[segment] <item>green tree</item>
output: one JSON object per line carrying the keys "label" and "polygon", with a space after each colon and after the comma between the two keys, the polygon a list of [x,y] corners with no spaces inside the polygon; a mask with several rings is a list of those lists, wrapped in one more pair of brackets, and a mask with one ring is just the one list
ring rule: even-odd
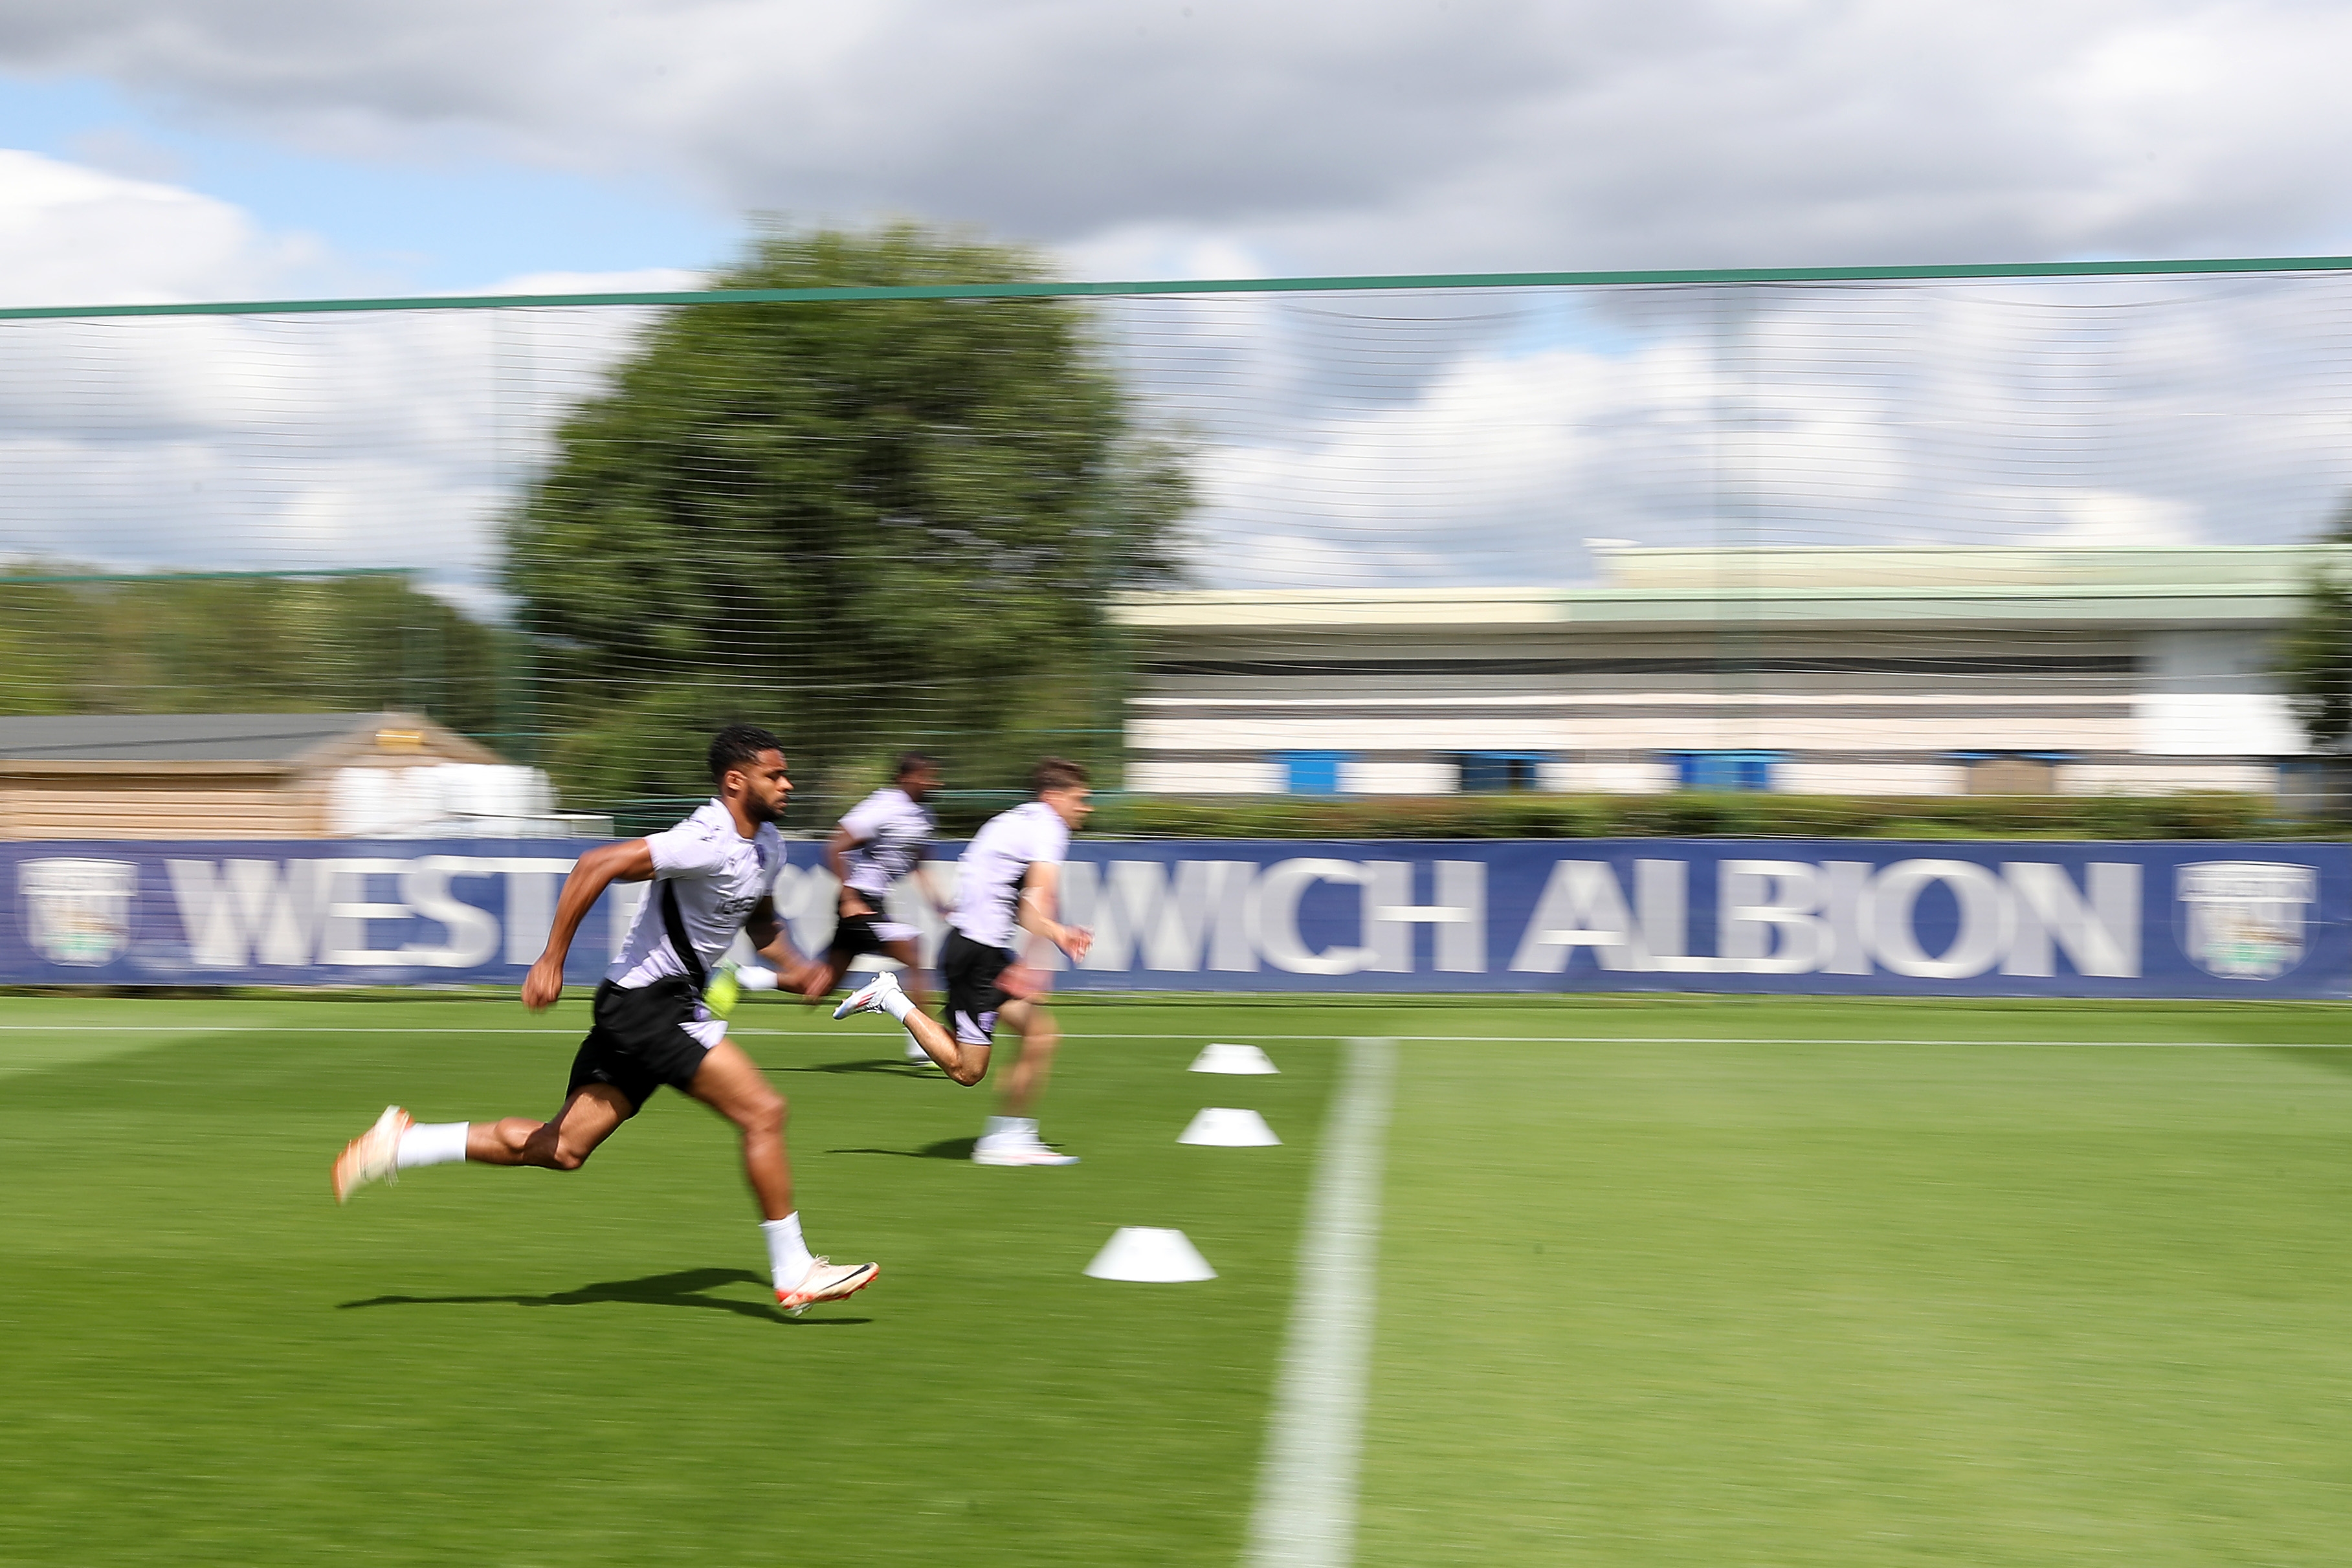
{"label": "green tree", "polygon": [[[556,778],[576,802],[701,790],[700,749],[712,727],[739,718],[770,725],[787,741],[803,787],[868,770],[887,750],[916,744],[945,753],[957,784],[1007,785],[1044,749],[1115,762],[1122,665],[1108,615],[1117,588],[1169,576],[1189,487],[1171,446],[1143,433],[1079,306],[1057,298],[693,305],[660,319],[598,396],[563,422],[551,465],[511,520],[505,580],[538,651],[540,693],[558,727]],[[737,288],[970,284],[1039,279],[1043,264],[1026,250],[904,225],[866,233],[776,232],[717,283]]]}
{"label": "green tree", "polygon": [[414,710],[499,743],[501,634],[415,589],[400,574],[286,579],[178,574],[106,576],[60,562],[22,562],[0,570],[0,714]]}
{"label": "green tree", "polygon": [[2280,646],[2278,670],[2292,706],[2315,751],[2342,752],[2352,735],[2352,584],[2325,571],[2315,574],[2306,591],[2302,612],[2290,627]]}
{"label": "green tree", "polygon": [[[2303,609],[2277,646],[2274,669],[2315,751],[2342,752],[2352,738],[2352,584],[2325,568],[2314,574],[2305,591]],[[2352,544],[2352,499],[2346,500],[2315,541],[2324,544]]]}

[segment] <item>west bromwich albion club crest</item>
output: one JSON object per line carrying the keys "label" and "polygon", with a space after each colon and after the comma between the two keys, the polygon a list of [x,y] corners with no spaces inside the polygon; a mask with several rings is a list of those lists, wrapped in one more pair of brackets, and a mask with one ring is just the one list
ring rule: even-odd
{"label": "west bromwich albion club crest", "polygon": [[128,948],[138,882],[138,866],[131,862],[96,859],[54,858],[21,862],[18,870],[18,887],[29,945],[53,963],[77,967],[98,967],[109,963]]}
{"label": "west bromwich albion club crest", "polygon": [[2203,970],[2219,977],[2256,981],[2275,978],[2299,965],[2305,949],[2306,912],[2317,895],[2316,869],[2303,864],[2244,862],[2206,862],[2179,866],[2176,875],[2181,944],[2185,954]]}

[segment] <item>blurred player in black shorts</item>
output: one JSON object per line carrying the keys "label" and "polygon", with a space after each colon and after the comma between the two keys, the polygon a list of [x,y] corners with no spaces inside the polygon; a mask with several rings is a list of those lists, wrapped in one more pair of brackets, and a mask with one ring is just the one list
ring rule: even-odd
{"label": "blurred player in black shorts", "polygon": [[1076,1156],[1057,1152],[1041,1141],[1033,1112],[1048,1076],[1059,1035],[1043,1002],[1048,981],[1042,962],[1055,946],[1076,962],[1090,949],[1090,933],[1059,924],[1059,874],[1071,832],[1092,810],[1087,771],[1073,762],[1046,758],[1033,772],[1034,800],[989,821],[968,845],[940,964],[952,1033],[919,1012],[887,970],[839,1006],[836,1019],[868,1010],[889,1011],[958,1082],[973,1083],[985,1074],[1000,1021],[1023,1040],[1021,1056],[1004,1080],[1002,1109],[975,1145],[972,1158],[981,1165],[1048,1166],[1076,1164]]}
{"label": "blurred player in black shorts", "polygon": [[744,1169],[760,1207],[778,1303],[795,1314],[814,1302],[841,1299],[867,1286],[879,1271],[875,1264],[835,1265],[805,1247],[784,1145],[785,1103],[704,1000],[710,973],[740,933],[795,982],[811,967],[793,950],[770,895],[786,852],[777,827],[793,788],[778,740],[763,728],[734,724],[716,736],[708,753],[715,796],[685,821],[661,833],[601,845],[580,857],[562,888],[545,949],[524,980],[521,1000],[536,1012],[561,998],[569,946],[592,906],[613,883],[653,883],[594,998],[592,1029],[574,1059],[562,1103],[553,1117],[423,1124],[395,1105],[345,1147],[331,1169],[332,1187],[339,1203],[371,1183],[394,1181],[404,1169],[457,1162],[573,1171],[666,1084],[701,1101],[739,1127]]}
{"label": "blurred player in black shorts", "polygon": [[[923,873],[936,826],[926,803],[940,783],[937,759],[916,751],[898,758],[892,783],[872,793],[841,819],[824,849],[826,865],[840,883],[835,934],[829,950],[802,992],[807,1001],[817,1002],[839,986],[856,959],[875,955],[902,965],[901,982],[918,1013],[929,1010],[916,927],[890,918],[886,905],[888,894],[901,882],[911,881],[919,894],[939,907]],[[911,1033],[906,1056],[918,1063],[933,1060]]]}

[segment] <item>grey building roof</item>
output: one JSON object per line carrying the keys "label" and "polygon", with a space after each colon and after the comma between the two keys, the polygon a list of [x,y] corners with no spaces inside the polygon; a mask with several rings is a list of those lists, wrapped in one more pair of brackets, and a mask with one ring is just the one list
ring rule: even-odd
{"label": "grey building roof", "polygon": [[384,714],[240,714],[0,716],[0,759],[120,761],[228,761],[286,762],[361,729],[373,729],[385,722]]}
{"label": "grey building roof", "polygon": [[1112,607],[1116,621],[1139,630],[1190,638],[1264,632],[1366,637],[1402,633],[1481,637],[1573,631],[1712,629],[1728,622],[1795,631],[1861,626],[1934,627],[2269,628],[2294,618],[2315,573],[2352,571],[2352,546],[2323,545],[2047,549],[2043,548],[1841,547],[1748,549],[1612,548],[1595,551],[1604,575],[1599,583],[1567,587],[1518,587],[1143,591],[1123,595]]}

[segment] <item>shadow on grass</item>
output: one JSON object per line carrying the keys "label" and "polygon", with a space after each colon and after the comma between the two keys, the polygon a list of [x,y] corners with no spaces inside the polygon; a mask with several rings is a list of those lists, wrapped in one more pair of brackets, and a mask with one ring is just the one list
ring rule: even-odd
{"label": "shadow on grass", "polygon": [[766,1071],[776,1072],[868,1073],[907,1077],[933,1077],[946,1082],[945,1077],[928,1063],[918,1064],[902,1057],[856,1060],[796,1067],[771,1068]]}
{"label": "shadow on grass", "polygon": [[969,1160],[977,1141],[975,1137],[967,1136],[939,1141],[917,1150],[870,1148],[835,1148],[824,1152],[835,1155],[873,1155],[904,1157]]}
{"label": "shadow on grass", "polygon": [[432,1296],[390,1295],[338,1303],[338,1310],[394,1305],[439,1304],[511,1304],[532,1307],[584,1305],[615,1301],[712,1310],[800,1326],[863,1324],[873,1321],[866,1318],[791,1318],[772,1304],[742,1301],[700,1293],[721,1285],[748,1282],[769,1288],[771,1282],[762,1276],[740,1270],[700,1269],[587,1285],[572,1291],[546,1295],[493,1294]]}

